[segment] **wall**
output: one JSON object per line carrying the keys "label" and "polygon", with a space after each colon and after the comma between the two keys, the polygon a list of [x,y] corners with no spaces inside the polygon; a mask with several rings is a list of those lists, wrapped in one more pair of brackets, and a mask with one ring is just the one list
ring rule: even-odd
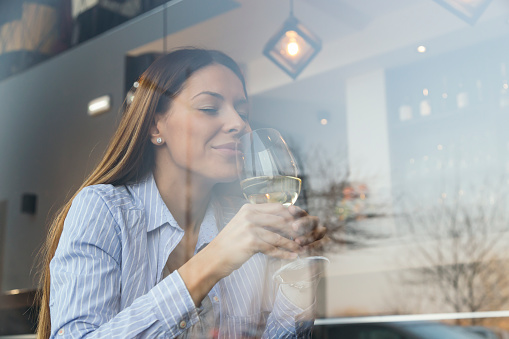
{"label": "wall", "polygon": [[[118,120],[118,111],[123,99],[124,57],[128,51],[159,38],[163,35],[163,8],[158,8],[127,23],[32,68],[27,71],[0,82],[0,200],[8,200],[8,206],[5,239],[3,273],[0,277],[2,290],[34,288],[33,259],[46,235],[48,220],[67,198],[71,196],[103,152]],[[168,35],[238,6],[231,0],[217,1],[213,4],[198,4],[200,0],[188,0],[170,2],[167,11]],[[88,101],[105,94],[111,94],[114,106],[110,112],[98,117],[89,117],[86,113]],[[35,193],[38,197],[37,213],[33,216],[20,213],[21,195],[26,192]]]}

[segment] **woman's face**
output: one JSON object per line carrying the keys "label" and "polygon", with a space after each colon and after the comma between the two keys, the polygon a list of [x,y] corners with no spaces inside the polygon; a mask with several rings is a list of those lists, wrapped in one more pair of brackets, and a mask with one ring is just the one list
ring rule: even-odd
{"label": "woman's face", "polygon": [[248,122],[248,105],[241,81],[232,71],[223,65],[212,64],[193,73],[185,83],[181,91],[172,101],[169,111],[163,115],[159,115],[156,121],[156,127],[159,136],[152,134],[152,142],[157,145],[156,140],[158,136],[162,138],[164,142],[156,153],[156,162],[170,173],[180,172],[189,170],[193,174],[209,179],[215,183],[234,181],[237,177],[235,145],[239,137],[250,130]]}

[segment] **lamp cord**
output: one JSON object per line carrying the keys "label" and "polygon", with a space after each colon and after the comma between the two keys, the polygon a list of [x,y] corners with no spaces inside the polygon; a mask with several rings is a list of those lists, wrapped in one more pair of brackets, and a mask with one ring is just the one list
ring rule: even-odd
{"label": "lamp cord", "polygon": [[290,0],[290,16],[294,16],[293,4],[293,0]]}

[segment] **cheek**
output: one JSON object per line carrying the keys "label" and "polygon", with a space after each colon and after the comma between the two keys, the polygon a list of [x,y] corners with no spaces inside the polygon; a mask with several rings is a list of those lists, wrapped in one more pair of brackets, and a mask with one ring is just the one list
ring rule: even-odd
{"label": "cheek", "polygon": [[175,126],[168,131],[171,133],[171,149],[173,157],[179,162],[194,163],[198,162],[205,157],[209,141],[212,137],[209,132],[210,129],[205,128],[199,124],[193,124],[192,121],[184,121],[184,122]]}

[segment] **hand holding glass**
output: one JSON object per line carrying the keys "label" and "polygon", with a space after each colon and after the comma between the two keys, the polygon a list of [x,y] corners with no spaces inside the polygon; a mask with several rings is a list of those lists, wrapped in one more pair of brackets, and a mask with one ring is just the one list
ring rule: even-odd
{"label": "hand holding glass", "polygon": [[[280,203],[286,206],[294,204],[297,199],[301,189],[301,180],[298,176],[298,168],[294,157],[280,133],[274,129],[262,128],[251,132],[241,137],[237,149],[239,150],[237,160],[241,187],[245,196],[252,204],[269,203]],[[292,285],[298,288],[305,287],[310,283],[309,279],[304,278],[305,272],[311,268],[315,277],[324,269],[316,263],[329,263],[328,259],[320,256],[308,257],[300,258],[280,268],[274,275],[274,279],[279,282]]]}

